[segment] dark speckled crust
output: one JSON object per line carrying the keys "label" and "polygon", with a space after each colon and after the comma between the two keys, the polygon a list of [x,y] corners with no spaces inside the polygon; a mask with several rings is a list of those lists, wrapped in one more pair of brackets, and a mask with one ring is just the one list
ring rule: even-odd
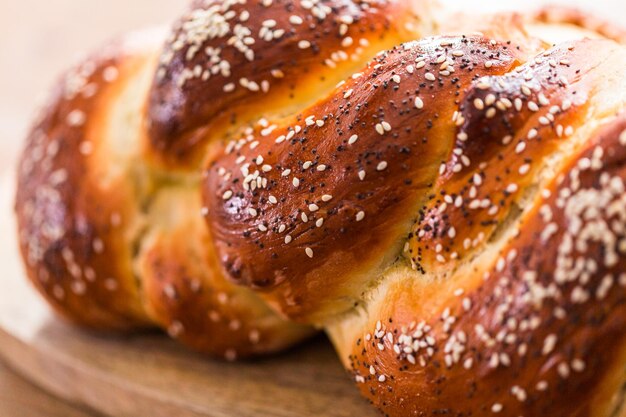
{"label": "dark speckled crust", "polygon": [[[208,222],[221,260],[231,277],[238,283],[269,290],[283,312],[294,318],[303,318],[313,314],[328,314],[327,306],[332,305],[336,312],[349,307],[376,269],[381,267],[389,250],[398,251],[398,242],[414,219],[416,208],[430,191],[442,162],[447,159],[454,143],[454,124],[450,122],[462,94],[477,76],[506,73],[518,64],[515,48],[479,37],[439,37],[400,46],[375,59],[357,79],[351,79],[306,113],[284,122],[266,137],[256,131],[246,139],[243,146],[227,144],[212,157],[204,186],[204,199],[209,213]],[[267,188],[244,190],[245,177],[239,169],[246,163],[250,164],[249,173],[257,171],[267,180]],[[451,60],[455,73],[443,75],[438,56]],[[277,145],[275,141],[297,127],[303,130]],[[483,63],[491,56],[499,56],[493,66],[486,68]],[[306,121],[311,115],[322,121],[324,126]],[[352,135],[359,136],[355,143],[349,143]],[[432,80],[425,79],[426,72],[434,76]],[[416,108],[416,95],[422,103]],[[333,196],[325,202],[323,195]],[[361,181],[359,171],[366,173]]]}
{"label": "dark speckled crust", "polygon": [[[623,360],[626,355],[626,257],[626,198],[624,193],[626,181],[626,116],[622,116],[595,134],[582,150],[570,158],[563,168],[564,180],[553,180],[518,225],[519,232],[500,248],[500,258],[479,259],[435,290],[428,284],[401,273],[376,297],[380,321],[375,325],[371,316],[367,329],[352,348],[349,361],[362,392],[387,416],[473,415],[538,416],[613,416],[624,398],[614,395],[624,382]],[[435,291],[442,296],[426,308],[419,300],[434,296]],[[538,241],[542,243],[542,250],[537,250]]]}
{"label": "dark speckled crust", "polygon": [[[378,51],[418,37],[414,31],[428,16],[429,1],[410,2],[390,0],[325,0],[306,3],[294,0],[254,1],[234,1],[196,0],[186,15],[179,21],[161,56],[162,63],[150,95],[149,119],[151,143],[163,160],[174,164],[202,158],[202,152],[197,152],[197,144],[218,136],[230,127],[259,116],[259,106],[266,114],[290,107],[304,107],[322,91],[332,88],[334,84],[358,68]],[[201,25],[213,22],[209,30]]]}
{"label": "dark speckled crust", "polygon": [[[147,324],[148,320],[139,301],[138,291],[131,265],[132,254],[120,231],[127,227],[127,219],[133,215],[133,210],[125,201],[133,192],[133,185],[113,178],[114,184],[104,185],[95,179],[91,152],[99,152],[101,134],[98,130],[97,118],[102,117],[101,108],[124,87],[126,81],[146,59],[143,55],[131,56],[118,43],[72,70],[58,86],[40,120],[30,133],[19,168],[16,204],[21,248],[31,280],[56,309],[72,320],[90,327],[124,329]],[[105,203],[102,199],[102,194],[109,195]]]}
{"label": "dark speckled crust", "polygon": [[594,68],[606,58],[602,55],[585,59],[601,47],[610,52],[614,46],[609,42],[586,41],[563,44],[537,56],[511,73],[500,77],[485,77],[475,82],[459,108],[457,141],[454,152],[432,194],[432,200],[420,210],[420,219],[409,236],[410,246],[407,255],[420,272],[437,270],[439,266],[449,268],[448,262],[463,258],[469,253],[487,244],[492,234],[512,216],[517,214],[522,201],[531,187],[537,183],[537,175],[544,165],[544,160],[565,144],[575,128],[585,123],[586,104],[589,96],[601,76]]}

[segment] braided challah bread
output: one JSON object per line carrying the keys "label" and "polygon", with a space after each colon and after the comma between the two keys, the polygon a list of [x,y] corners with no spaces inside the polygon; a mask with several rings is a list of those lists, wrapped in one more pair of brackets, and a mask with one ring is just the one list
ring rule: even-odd
{"label": "braided challah bread", "polygon": [[[311,334],[311,329],[285,321],[274,314],[256,294],[225,281],[201,213],[200,177],[204,143],[231,135],[233,130],[262,113],[268,115],[303,108],[378,52],[430,30],[432,19],[420,18],[413,4],[381,1],[269,2],[226,1],[195,1],[168,36],[161,29],[133,34],[117,41],[66,74],[30,134],[20,165],[17,201],[20,241],[29,277],[57,310],[75,322],[95,328],[126,329],[158,325],[197,350],[231,358],[279,350]],[[428,17],[427,1],[420,3],[422,13]]]}
{"label": "braided challah bread", "polygon": [[161,30],[130,35],[83,63],[64,78],[31,134],[21,162],[16,207],[22,251],[30,278],[56,309],[76,323],[102,329],[132,329],[159,325],[192,348],[231,359],[276,351],[311,335],[310,325],[325,328],[364,395],[386,415],[616,416],[624,412],[622,389],[626,375],[626,49],[617,42],[626,39],[623,31],[566,10],[480,16],[445,12],[429,0],[197,0],[164,40]]}

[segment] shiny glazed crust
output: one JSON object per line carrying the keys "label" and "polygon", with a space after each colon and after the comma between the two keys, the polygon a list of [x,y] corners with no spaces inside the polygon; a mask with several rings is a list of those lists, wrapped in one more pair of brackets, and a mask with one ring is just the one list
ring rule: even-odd
{"label": "shiny glazed crust", "polygon": [[551,45],[536,41],[526,32],[519,17],[510,28],[497,25],[479,35],[439,36],[401,45],[380,55],[312,106],[292,116],[261,121],[232,139],[212,145],[203,181],[207,223],[226,271],[233,280],[259,290],[273,305],[294,319],[325,324],[338,350],[362,391],[385,415],[448,415],[612,415],[621,405],[620,390],[624,380],[623,280],[626,235],[623,161],[617,143],[624,140],[621,113],[626,102],[624,48],[611,40],[579,40]]}
{"label": "shiny glazed crust", "polygon": [[176,166],[201,158],[198,147],[212,138],[218,138],[231,128],[259,118],[259,110],[268,115],[306,107],[317,99],[318,95],[358,69],[377,52],[419,36],[433,24],[430,15],[431,1],[355,0],[298,1],[294,0],[252,1],[225,0],[195,0],[188,12],[176,25],[161,54],[159,67],[150,95],[148,117],[151,143],[159,152],[160,159]]}
{"label": "shiny glazed crust", "polygon": [[[623,412],[626,311],[626,117],[626,53],[618,30],[558,8],[533,14],[503,14],[469,18],[444,13],[429,1],[357,0],[208,0],[195,1],[164,41],[155,33],[129,37],[82,64],[63,80],[30,136],[21,163],[16,207],[22,251],[30,278],[56,309],[72,320],[90,327],[125,330],[158,325],[192,348],[230,359],[277,351],[309,336],[311,329],[280,317],[325,328],[362,392],[385,415],[615,416]],[[543,35],[545,29],[569,37],[573,23],[575,36],[564,42]],[[591,29],[600,40],[583,39]]]}
{"label": "shiny glazed crust", "polygon": [[154,170],[142,161],[142,143],[145,137],[142,117],[163,35],[161,30],[134,34],[116,42],[98,55],[87,60],[65,76],[29,137],[20,165],[16,203],[21,247],[30,279],[56,310],[72,321],[88,327],[111,330],[127,330],[158,325],[192,348],[229,359],[273,352],[287,347],[308,336],[312,330],[285,321],[272,312],[260,298],[248,290],[236,287],[226,281],[218,268],[202,220],[199,194],[194,189],[198,176],[171,175]]}
{"label": "shiny glazed crust", "polygon": [[[386,253],[395,252],[421,201],[434,184],[440,166],[452,149],[452,143],[443,138],[453,138],[455,126],[451,121],[462,91],[466,90],[478,71],[488,75],[505,73],[517,64],[516,51],[501,43],[491,44],[489,40],[478,37],[441,38],[437,37],[399,46],[375,58],[368,66],[306,112],[276,125],[269,135],[262,130],[244,135],[243,140],[226,143],[222,152],[215,155],[206,174],[204,199],[209,215],[207,219],[219,252],[230,275],[240,283],[272,290],[283,311],[293,317],[339,312],[351,307],[374,271],[394,258]],[[442,65],[449,62],[458,68],[442,76]],[[488,69],[484,63],[494,55],[500,58]],[[261,188],[249,186],[257,178],[261,179]]]}
{"label": "shiny glazed crust", "polygon": [[372,296],[366,312],[331,327],[331,334],[362,392],[386,415],[429,415],[439,412],[455,415],[500,415],[615,416],[623,408],[624,360],[626,356],[625,323],[626,264],[623,257],[624,249],[626,154],[626,116],[592,134],[590,141],[564,162],[560,176],[548,181],[534,199],[531,206],[504,237],[495,241],[484,252],[452,272],[436,286],[428,276],[416,277],[411,269],[398,264],[386,273],[385,280]]}
{"label": "shiny glazed crust", "polygon": [[22,251],[30,278],[58,312],[81,325],[104,329],[130,329],[158,325],[194,349],[231,359],[280,350],[312,334],[312,329],[282,320],[255,293],[227,282],[221,270],[210,234],[203,222],[206,210],[201,204],[199,163],[203,160],[203,145],[212,139],[229,133],[233,126],[257,116],[260,105],[273,114],[312,103],[318,91],[328,89],[380,50],[419,35],[419,29],[428,25],[430,2],[391,2],[386,0],[332,1],[303,3],[286,0],[257,2],[208,0],[193,2],[188,12],[174,25],[167,39],[161,31],[135,34],[118,41],[65,75],[29,136],[21,162],[16,205]]}

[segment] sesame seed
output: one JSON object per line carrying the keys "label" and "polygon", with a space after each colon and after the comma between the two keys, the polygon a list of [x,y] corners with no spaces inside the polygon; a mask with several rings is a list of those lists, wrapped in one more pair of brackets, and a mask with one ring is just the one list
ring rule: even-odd
{"label": "sesame seed", "polygon": [[519,169],[519,173],[522,175],[524,175],[528,173],[530,169],[530,165],[528,164],[523,164]]}
{"label": "sesame seed", "polygon": [[361,181],[363,181],[365,179],[366,173],[364,170],[360,170],[358,173],[358,176]]}
{"label": "sesame seed", "polygon": [[303,23],[303,19],[300,17],[295,15],[291,15],[293,16],[290,16],[289,21],[290,23],[295,25],[299,25]]}
{"label": "sesame seed", "polygon": [[282,70],[278,69],[272,69],[270,73],[271,73],[272,77],[279,79],[284,78],[284,74]]}
{"label": "sesame seed", "polygon": [[385,161],[381,161],[377,166],[377,171],[382,171],[386,169],[388,165],[389,164]]}
{"label": "sesame seed", "polygon": [[545,96],[543,93],[539,93],[537,97],[539,102],[542,106],[546,106],[550,104],[550,102]]}
{"label": "sesame seed", "polygon": [[249,336],[248,336],[251,343],[255,344],[259,342],[260,340],[260,332],[257,330],[252,330],[249,332]]}
{"label": "sesame seed", "polygon": [[428,72],[425,75],[426,80],[431,81],[435,81],[436,79],[436,78],[432,73]]}
{"label": "sesame seed", "polygon": [[580,359],[574,359],[571,364],[571,367],[574,371],[579,372],[583,372],[585,369],[585,362]]}
{"label": "sesame seed", "polygon": [[223,198],[224,200],[228,200],[233,197],[233,193],[230,189],[223,194]]}
{"label": "sesame seed", "polygon": [[365,217],[365,212],[363,211],[359,211],[356,216],[356,221],[358,222],[362,221]]}
{"label": "sesame seed", "polygon": [[557,340],[557,336],[554,334],[549,334],[544,340],[543,348],[542,349],[542,353],[543,355],[547,355],[551,353],[556,345]]}
{"label": "sesame seed", "polygon": [[423,109],[424,105],[424,104],[423,100],[419,97],[416,97],[414,101],[414,104],[417,109]]}
{"label": "sesame seed", "polygon": [[68,115],[66,119],[66,120],[68,124],[69,125],[73,127],[81,126],[85,123],[86,117],[85,113],[79,110],[72,110]]}
{"label": "sesame seed", "polygon": [[101,239],[97,238],[93,240],[92,245],[92,246],[94,250],[97,254],[102,254],[104,251],[104,243]]}
{"label": "sesame seed", "polygon": [[311,44],[309,41],[305,40],[302,40],[298,42],[298,47],[301,49],[305,49],[310,48]]}
{"label": "sesame seed", "polygon": [[291,235],[287,235],[284,240],[285,244],[289,244],[292,240],[292,239]]}
{"label": "sesame seed", "polygon": [[348,144],[352,145],[352,144],[356,143],[356,142],[358,139],[358,135],[354,134],[356,135],[353,135],[349,138],[348,143]]}
{"label": "sesame seed", "polygon": [[308,247],[305,250],[306,255],[310,258],[313,258],[314,254],[312,249]]}

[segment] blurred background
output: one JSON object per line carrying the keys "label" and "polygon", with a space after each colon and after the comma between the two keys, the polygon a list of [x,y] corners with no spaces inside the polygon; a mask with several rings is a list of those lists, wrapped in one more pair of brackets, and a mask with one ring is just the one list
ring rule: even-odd
{"label": "blurred background", "polygon": [[38,104],[45,98],[49,87],[64,69],[69,67],[90,50],[118,34],[134,29],[157,24],[168,24],[176,18],[187,4],[186,0],[0,0],[0,161],[17,150]]}
{"label": "blurred background", "polygon": [[[18,149],[37,104],[44,98],[49,86],[62,71],[91,49],[117,34],[133,29],[156,24],[169,24],[187,4],[186,0],[0,0],[0,158],[4,159]],[[528,8],[548,3],[542,0],[440,0],[451,7],[474,11]],[[626,25],[626,0],[559,0],[564,4],[581,7],[619,23]]]}

